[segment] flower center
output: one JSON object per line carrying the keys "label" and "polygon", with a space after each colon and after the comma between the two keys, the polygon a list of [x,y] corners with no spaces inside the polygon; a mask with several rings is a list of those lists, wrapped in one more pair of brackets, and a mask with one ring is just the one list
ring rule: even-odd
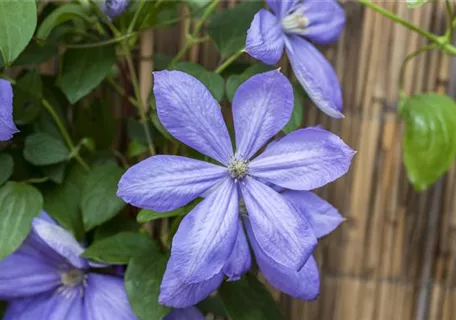
{"label": "flower center", "polygon": [[233,156],[227,168],[232,178],[236,180],[240,180],[246,176],[248,169],[248,160],[246,160]]}
{"label": "flower center", "polygon": [[304,15],[304,11],[303,8],[296,8],[295,10],[291,12],[281,20],[281,24],[283,29],[285,33],[290,33],[301,34],[305,31],[304,30],[309,24],[310,23],[308,18]]}
{"label": "flower center", "polygon": [[62,294],[65,297],[69,299],[73,297],[75,293],[76,294],[80,294],[81,298],[84,294],[84,289],[87,285],[87,276],[83,270],[77,269],[73,269],[68,271],[61,274],[60,279],[61,285],[58,287],[57,292]]}

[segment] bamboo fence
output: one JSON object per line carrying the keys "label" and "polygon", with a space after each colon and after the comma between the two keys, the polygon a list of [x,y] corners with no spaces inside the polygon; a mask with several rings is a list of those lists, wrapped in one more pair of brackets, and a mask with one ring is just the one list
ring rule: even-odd
{"label": "bamboo fence", "polygon": [[[321,124],[327,129],[339,135],[358,152],[350,172],[344,177],[317,192],[335,205],[347,219],[337,231],[321,241],[316,253],[321,272],[321,294],[317,301],[311,302],[296,301],[271,289],[274,296],[280,303],[287,320],[422,320],[456,320],[456,200],[456,166],[432,188],[422,193],[415,192],[408,183],[402,161],[402,125],[395,112],[398,95],[398,76],[401,63],[407,54],[426,44],[426,40],[353,1],[344,1],[347,17],[346,28],[337,44],[323,49],[335,67],[343,86],[345,120],[334,120],[324,115],[311,104],[304,106],[305,126]],[[426,53],[409,63],[406,74],[406,92],[413,93],[432,91],[450,94],[456,98],[456,71],[452,72],[451,59],[441,53],[435,51]],[[145,105],[152,86],[153,61],[149,58],[156,52],[174,55],[183,45],[187,11],[182,7],[182,21],[176,28],[142,32],[139,55],[148,59],[137,59],[141,90]],[[444,33],[446,14],[443,1],[412,10],[407,8],[405,1],[375,1],[400,16],[436,33]],[[210,42],[193,46],[185,58],[201,64],[212,70],[221,62],[216,50]],[[285,58],[281,63],[283,72],[292,73]],[[42,67],[42,71],[47,72],[52,69],[52,62]],[[222,6],[231,7],[236,1],[228,0]]]}
{"label": "bamboo fence", "polygon": [[[449,174],[427,192],[417,193],[408,184],[402,160],[401,136],[403,128],[395,112],[398,95],[398,76],[401,63],[407,54],[426,44],[426,40],[353,1],[344,1],[347,14],[347,25],[341,38],[335,45],[325,49],[335,67],[343,86],[346,119],[332,120],[310,105],[304,106],[305,125],[320,124],[339,135],[358,151],[352,169],[345,177],[318,192],[334,204],[348,219],[337,231],[321,241],[316,254],[321,269],[322,289],[319,299],[314,302],[299,302],[270,289],[281,305],[287,320],[385,320],[434,319],[451,320],[456,319],[455,265],[456,261],[456,200],[456,171],[453,167]],[[410,62],[406,74],[406,88],[408,93],[433,91],[455,95],[453,84],[455,79],[451,79],[451,59],[437,52],[429,52]],[[405,2],[390,1],[380,3],[398,15],[434,32],[444,33],[446,20],[444,2],[431,4],[415,10],[408,9]],[[142,36],[142,51],[174,54],[183,45],[185,20],[174,30],[162,30]],[[186,58],[212,69],[220,62],[216,51],[211,44],[201,44],[190,51]],[[152,67],[150,62],[142,62],[140,68],[144,70],[143,89],[150,90],[151,80],[149,71]],[[290,68],[285,58],[282,63],[283,72],[290,72]],[[226,1],[223,6],[232,6],[234,1]],[[183,8],[182,15],[187,15]]]}

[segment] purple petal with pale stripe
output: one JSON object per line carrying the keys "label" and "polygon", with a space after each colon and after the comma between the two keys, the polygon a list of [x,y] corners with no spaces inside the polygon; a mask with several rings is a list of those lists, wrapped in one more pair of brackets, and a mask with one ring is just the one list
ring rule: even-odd
{"label": "purple petal with pale stripe", "polygon": [[305,263],[313,251],[317,244],[317,240],[310,226],[304,217],[298,213],[294,207],[279,194],[269,187],[249,177],[245,177],[241,185],[241,189],[254,235],[259,245],[265,254],[278,263],[298,271]]}
{"label": "purple petal with pale stripe", "polygon": [[[40,319],[51,320],[87,320],[82,300],[79,294],[74,294],[65,296],[62,294],[57,294],[53,292],[49,292],[47,293],[33,296],[28,298],[16,299],[9,303],[5,314],[3,320],[36,320]],[[101,318],[96,320],[103,320]]]}
{"label": "purple petal with pale stripe", "polygon": [[114,319],[129,320],[139,320],[134,314],[129,303],[124,286],[123,280],[117,277],[98,274],[89,274],[84,297],[84,305],[86,312],[85,320],[110,320]]}
{"label": "purple petal with pale stripe", "polygon": [[[177,277],[177,273],[172,265],[168,265],[161,284],[160,291],[159,302],[164,305],[176,308],[186,308],[195,305],[203,300],[219,287],[223,280],[223,274],[222,272],[205,281],[198,283],[193,283],[193,284],[183,281]],[[180,268],[176,264],[175,268]]]}
{"label": "purple petal with pale stripe", "polygon": [[237,236],[235,245],[227,263],[223,268],[223,271],[228,278],[232,281],[239,280],[243,274],[244,274],[250,269],[251,265],[251,256],[249,248],[241,222],[239,220],[238,227]]}
{"label": "purple petal with pale stripe", "polygon": [[117,195],[125,201],[137,207],[159,211],[170,211],[180,207],[190,202],[217,183],[222,177],[229,175],[226,168],[201,161],[179,156],[172,156],[158,155],[149,158],[131,167],[122,177],[118,185],[118,190]]}
{"label": "purple petal with pale stripe", "polygon": [[64,258],[73,266],[79,269],[83,269],[88,268],[88,261],[79,256],[84,252],[84,249],[76,240],[72,234],[58,225],[39,218],[34,218],[32,222],[32,231],[53,250]]}
{"label": "purple petal with pale stripe", "polygon": [[293,204],[300,213],[303,214],[311,225],[315,235],[318,238],[325,236],[335,230],[344,220],[336,208],[312,192],[306,191],[299,191],[289,190],[282,193],[282,196]]}
{"label": "purple petal with pale stripe", "polygon": [[190,308],[179,309],[175,309],[168,314],[163,320],[204,320],[205,318],[203,314],[195,307],[188,307]]}
{"label": "purple petal with pale stripe", "polygon": [[321,0],[317,1],[311,0],[304,0],[302,6],[305,17],[308,19],[309,23],[304,29],[302,35],[316,43],[321,44],[327,44],[337,40],[345,24],[345,13],[342,7],[335,0]]}
{"label": "purple petal with pale stripe", "polygon": [[289,11],[299,3],[299,0],[266,0],[266,1],[268,5],[278,17],[282,17],[286,15]]}
{"label": "purple petal with pale stripe", "polygon": [[251,245],[255,254],[256,260],[262,273],[265,277],[274,287],[287,294],[295,298],[306,300],[314,300],[319,296],[320,288],[319,269],[313,256],[310,256],[303,267],[298,271],[279,264],[267,256],[261,248],[256,240],[249,221],[245,218],[245,223]]}
{"label": "purple petal with pale stripe", "polygon": [[291,35],[286,38],[286,50],[293,70],[295,75],[309,96],[319,109],[328,115],[334,118],[343,118],[342,110],[343,105],[341,88],[336,74],[332,66],[322,54],[309,42],[297,35]]}
{"label": "purple petal with pale stripe", "polygon": [[13,92],[12,87],[9,81],[0,78],[0,141],[4,141],[8,140],[12,138],[14,134],[18,132],[13,120]]}
{"label": "purple petal with pale stripe", "polygon": [[247,34],[246,47],[246,51],[253,57],[264,62],[265,64],[273,65],[278,62],[282,55],[284,47],[284,35],[279,21],[272,13],[265,9],[261,9],[255,16],[249,29]]}
{"label": "purple petal with pale stripe", "polygon": [[21,253],[19,248],[19,251],[9,256],[0,262],[0,300],[7,300],[31,296],[51,290],[56,289],[60,277],[57,272],[56,267],[40,259]]}
{"label": "purple petal with pale stripe", "polygon": [[236,139],[237,155],[245,159],[252,157],[267,141],[281,130],[289,122],[293,108],[293,90],[291,85],[287,78],[277,70],[267,72],[253,76],[241,85],[236,92],[232,103]]}
{"label": "purple petal with pale stripe", "polygon": [[236,186],[230,178],[226,178],[219,188],[211,194],[193,209],[182,221],[176,234],[173,239],[172,246],[171,257],[168,263],[168,268],[175,270],[178,278],[187,283],[198,283],[209,279],[221,272],[223,267],[227,262],[233,249],[237,234],[238,212],[238,192]]}
{"label": "purple petal with pale stripe", "polygon": [[249,173],[253,176],[258,177],[276,185],[289,189],[296,190],[311,190],[322,186],[338,178],[347,172],[350,166],[354,151],[349,147],[337,136],[327,131],[316,128],[308,128],[295,131],[289,134],[267,149],[249,164]]}
{"label": "purple petal with pale stripe", "polygon": [[218,161],[223,164],[227,164],[233,153],[230,137],[223,118],[220,107],[217,102],[211,95],[207,88],[199,81],[193,77],[185,73],[178,71],[161,71],[159,72],[154,72],[154,91],[158,116],[165,128],[177,139],[198,151]]}

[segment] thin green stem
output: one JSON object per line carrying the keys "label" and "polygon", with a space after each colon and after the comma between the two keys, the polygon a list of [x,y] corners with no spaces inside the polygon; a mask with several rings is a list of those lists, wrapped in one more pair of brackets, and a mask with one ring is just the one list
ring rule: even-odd
{"label": "thin green stem", "polygon": [[[127,97],[127,95],[122,87],[121,87],[115,82],[113,78],[109,76],[110,77],[107,77],[108,82],[111,86],[120,96]],[[138,102],[132,97],[128,97],[129,102],[133,105],[138,108],[140,108],[140,106]]]}
{"label": "thin green stem", "polygon": [[76,48],[74,49],[83,48],[89,48],[100,47],[109,45],[121,42],[136,35],[136,33],[130,33],[125,35],[111,39],[103,41],[96,42],[83,44],[66,44],[56,43],[48,41],[45,41],[41,39],[35,39],[37,42],[49,44],[55,46],[61,46],[65,48]]}
{"label": "thin green stem", "polygon": [[55,111],[52,106],[47,100],[43,99],[41,100],[42,104],[51,116],[55,122],[59,129],[64,139],[70,150],[70,153],[75,156],[74,157],[79,164],[87,171],[91,171],[89,166],[80,156],[77,149],[74,144],[68,132],[65,127],[60,118]]}
{"label": "thin green stem", "polygon": [[133,30],[137,20],[139,16],[139,14],[143,7],[145,3],[145,1],[144,0],[140,0],[138,6],[136,10],[133,18],[127,30],[127,33],[130,34]]}
{"label": "thin green stem", "polygon": [[444,36],[439,36],[435,34],[421,28],[401,18],[392,12],[382,7],[371,2],[371,0],[359,0],[360,3],[369,8],[396,22],[409,29],[419,34],[429,40],[433,42],[442,47],[445,52],[450,55],[456,55],[456,47],[449,43],[447,38]]}
{"label": "thin green stem", "polygon": [[238,58],[245,52],[245,49],[242,50],[237,52],[231,56],[226,60],[218,67],[216,69],[214,72],[220,74]]}
{"label": "thin green stem", "polygon": [[407,66],[410,61],[419,55],[430,50],[438,48],[438,45],[434,43],[431,44],[423,47],[409,54],[402,63],[400,70],[399,75],[398,83],[400,92],[399,91],[400,96],[400,100],[398,105],[398,109],[399,115],[402,111],[403,102],[407,99],[407,95],[404,89],[404,81],[405,71]]}
{"label": "thin green stem", "polygon": [[445,2],[446,4],[447,14],[449,18],[449,26],[447,32],[446,31],[448,41],[451,42],[453,38],[453,19],[454,19],[453,15],[454,15],[452,6],[449,0],[446,0]]}
{"label": "thin green stem", "polygon": [[156,154],[155,149],[152,140],[150,130],[148,124],[147,114],[146,107],[143,102],[141,96],[138,82],[138,78],[136,72],[133,62],[130,50],[127,43],[123,41],[122,45],[124,50],[126,60],[130,75],[133,88],[135,93],[136,99],[139,104],[139,110],[141,118],[141,122],[143,126],[147,141],[149,150],[151,156]]}
{"label": "thin green stem", "polygon": [[40,178],[31,178],[26,180],[20,181],[23,183],[34,184],[43,183],[49,181],[49,177],[42,177]]}
{"label": "thin green stem", "polygon": [[[198,37],[205,23],[209,17],[219,4],[220,0],[212,0],[210,4],[204,10],[201,17],[198,21],[192,33],[190,34],[186,31],[186,41],[183,47],[176,55],[169,64],[167,68],[172,68],[187,52],[192,46],[198,43],[201,43],[202,41],[198,39]],[[187,23],[186,29],[187,30],[189,25]],[[204,39],[206,38],[201,38]]]}

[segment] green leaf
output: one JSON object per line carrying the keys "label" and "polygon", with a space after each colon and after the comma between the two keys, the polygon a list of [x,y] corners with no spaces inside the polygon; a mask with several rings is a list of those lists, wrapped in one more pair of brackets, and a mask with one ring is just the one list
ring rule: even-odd
{"label": "green leaf", "polygon": [[148,210],[144,209],[139,212],[137,216],[137,222],[140,223],[146,223],[150,221],[160,219],[174,217],[178,216],[182,216],[188,213],[195,208],[195,207],[200,201],[198,198],[190,203],[180,208],[167,212],[157,212],[152,210]]}
{"label": "green leaf", "polygon": [[8,154],[4,153],[0,153],[0,169],[1,167],[0,174],[0,186],[4,184],[11,176],[13,172],[14,166],[14,162],[12,156]]}
{"label": "green leaf", "polygon": [[94,236],[94,241],[97,241],[114,236],[119,233],[124,232],[132,232],[137,233],[141,229],[141,225],[136,222],[136,220],[129,217],[122,212],[113,218],[99,226],[95,229]]}
{"label": "green leaf", "polygon": [[428,0],[406,0],[407,2],[407,6],[410,8],[415,8],[419,7],[428,2]]}
{"label": "green leaf", "polygon": [[203,83],[208,89],[211,93],[214,98],[218,101],[222,101],[224,94],[224,79],[220,75],[213,72],[207,70],[203,67],[201,65],[188,62],[182,62],[176,65],[175,69],[189,74],[191,75]]}
{"label": "green leaf", "polygon": [[41,23],[36,34],[37,38],[44,40],[47,39],[52,30],[58,26],[64,23],[72,20],[76,18],[88,21],[89,14],[88,10],[79,4],[73,3],[69,3],[59,7],[47,16]]}
{"label": "green leaf", "polygon": [[14,110],[13,114],[15,123],[22,125],[31,123],[40,113],[42,107],[41,103],[43,87],[41,77],[38,70],[34,69],[20,78],[14,86],[14,98],[13,102]]}
{"label": "green leaf", "polygon": [[246,35],[254,16],[262,7],[262,2],[258,1],[246,1],[234,7],[234,8],[222,11],[213,17],[207,28],[209,34],[214,41],[222,56],[223,57],[227,57],[241,50],[245,47]]}
{"label": "green leaf", "polygon": [[277,304],[262,283],[260,283],[254,276],[247,276],[240,281],[232,282],[225,282],[220,288],[219,293],[225,308],[231,320],[279,320],[283,318]]}
{"label": "green leaf", "polygon": [[116,196],[117,185],[124,172],[123,169],[114,164],[109,163],[94,168],[90,173],[84,187],[81,202],[81,208],[83,217],[84,227],[86,231],[90,230],[114,217],[126,204],[121,199]]}
{"label": "green leaf", "polygon": [[161,320],[170,310],[170,309],[158,303],[158,299],[161,281],[166,267],[166,259],[153,249],[145,251],[130,260],[125,276],[125,287],[129,301],[136,315],[143,320]]}
{"label": "green leaf", "polygon": [[59,84],[69,101],[73,104],[88,94],[101,83],[110,72],[116,60],[115,46],[103,46],[98,47],[79,49],[69,49],[64,53],[62,69],[59,80]]}
{"label": "green leaf", "polygon": [[78,163],[68,168],[68,174],[61,185],[54,186],[44,190],[44,207],[47,213],[51,215],[56,221],[66,229],[71,231],[77,239],[82,239],[84,232],[82,222],[82,218],[79,206],[82,195],[82,191],[86,181],[88,174]]}
{"label": "green leaf", "polygon": [[217,317],[222,317],[226,318],[227,316],[223,303],[220,297],[221,296],[215,295],[217,296],[210,296],[205,299],[198,304],[198,308],[205,313],[210,313],[216,316]]}
{"label": "green leaf", "polygon": [[0,1],[0,52],[4,63],[7,67],[15,60],[28,44],[32,37],[37,24],[37,12],[36,5],[34,0],[10,0],[6,1]]}
{"label": "green leaf", "polygon": [[39,191],[33,187],[23,183],[9,182],[0,189],[0,260],[4,259],[19,247],[30,231],[32,219],[41,213],[43,205],[43,198]]}
{"label": "green leaf", "polygon": [[424,190],[432,184],[449,169],[455,158],[456,154],[456,104],[450,97],[431,93],[413,96],[405,103],[401,109],[401,115],[405,121],[406,127],[404,139],[404,160],[407,171],[408,177],[417,190]]}
{"label": "green leaf", "polygon": [[155,242],[147,236],[142,234],[130,232],[122,232],[110,237],[97,241],[90,245],[82,255],[84,257],[101,263],[118,264],[128,264],[131,258],[149,250],[160,252]]}
{"label": "green leaf", "polygon": [[227,80],[226,87],[227,97],[230,102],[232,102],[236,91],[241,84],[251,77],[257,74],[266,72],[275,69],[275,67],[267,65],[263,63],[256,63],[246,69],[242,74],[238,75],[230,75]]}
{"label": "green leaf", "polygon": [[137,140],[133,140],[129,142],[128,147],[127,154],[129,158],[133,158],[142,154],[146,153],[148,149],[147,148],[144,144],[141,143]]}
{"label": "green leaf", "polygon": [[303,90],[299,86],[295,86],[294,89],[294,102],[293,111],[290,119],[286,126],[282,130],[287,134],[300,128],[301,124],[303,120],[303,106],[306,95]]}
{"label": "green leaf", "polygon": [[62,162],[54,165],[45,166],[41,167],[41,170],[45,176],[49,178],[52,181],[58,184],[62,184],[64,179],[65,171],[67,163]]}
{"label": "green leaf", "polygon": [[47,165],[56,164],[65,161],[70,158],[70,153],[63,142],[46,133],[37,133],[27,137],[25,140],[24,153],[24,158],[29,162],[37,166],[43,166]]}

